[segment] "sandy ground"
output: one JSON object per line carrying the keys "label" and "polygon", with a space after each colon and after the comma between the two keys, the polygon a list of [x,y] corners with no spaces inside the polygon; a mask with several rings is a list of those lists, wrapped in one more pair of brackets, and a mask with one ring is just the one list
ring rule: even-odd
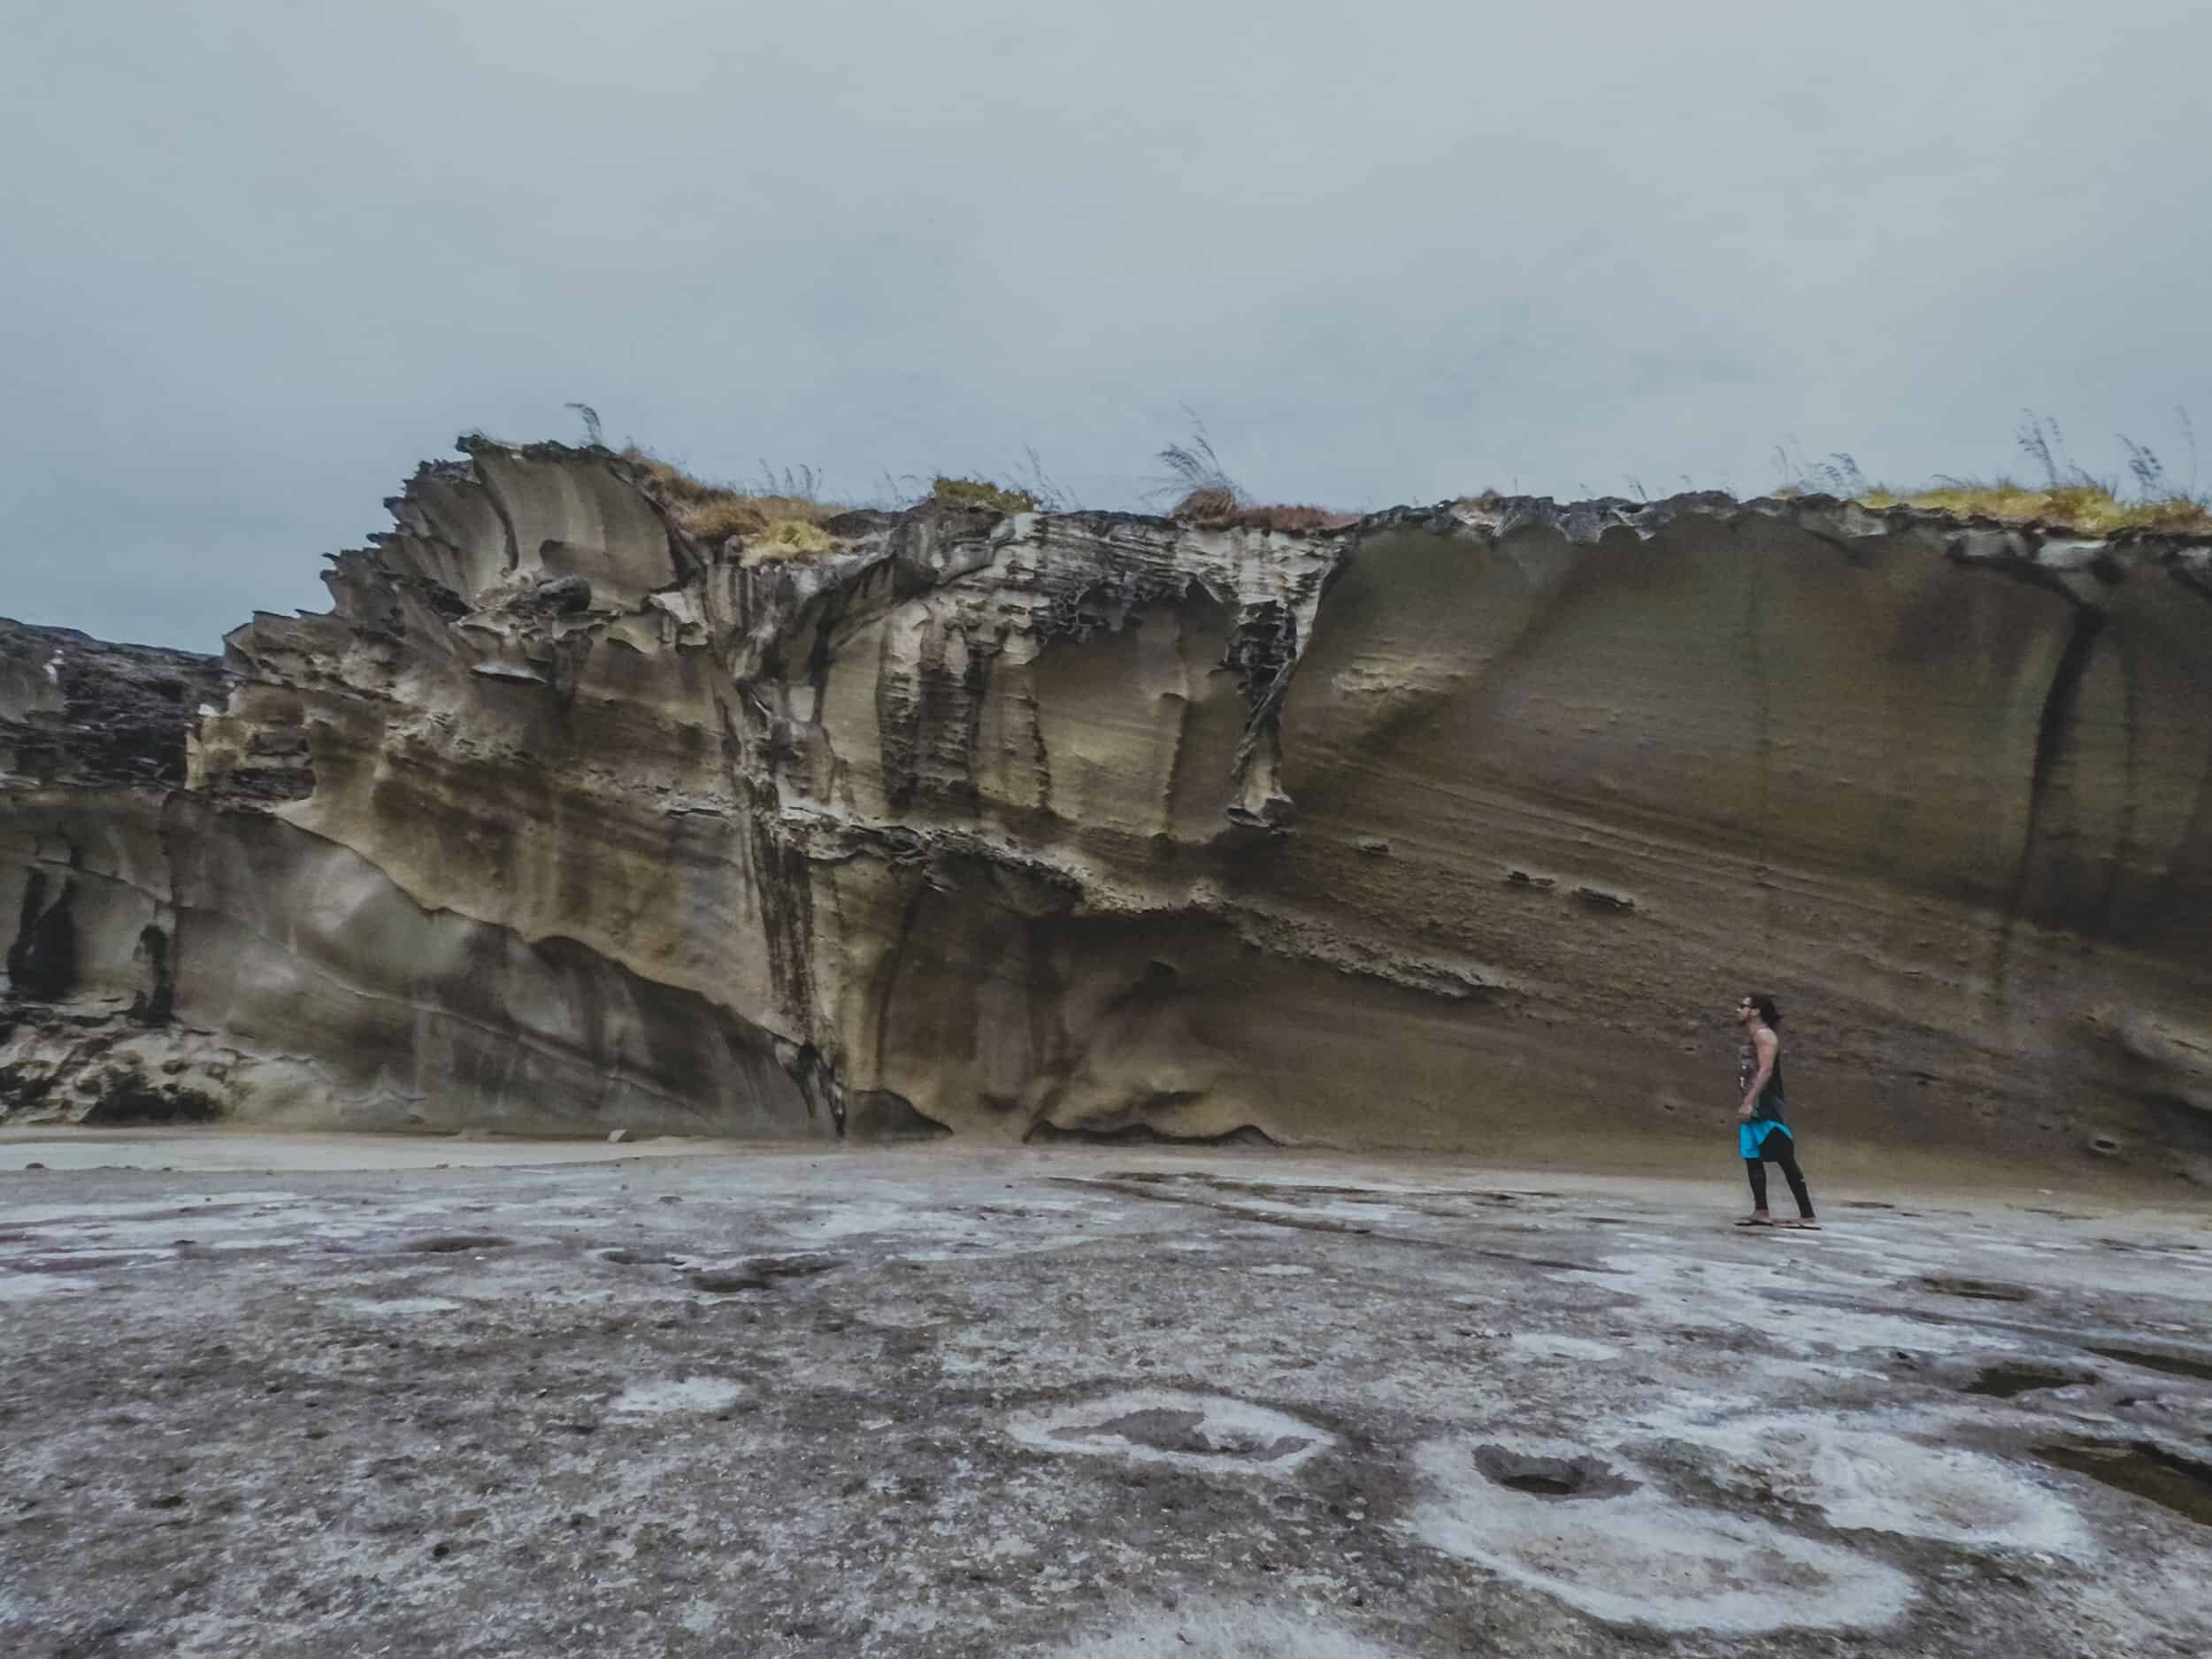
{"label": "sandy ground", "polygon": [[634,1147],[50,1132],[0,1141],[0,1652],[29,1655],[1495,1655],[1942,1654],[2027,1659],[2212,1651],[2212,1212],[2160,1194],[1820,1187],[1822,1233],[1738,1233],[1734,1181],[1506,1170],[1451,1160],[1092,1149],[769,1152],[682,1141]]}

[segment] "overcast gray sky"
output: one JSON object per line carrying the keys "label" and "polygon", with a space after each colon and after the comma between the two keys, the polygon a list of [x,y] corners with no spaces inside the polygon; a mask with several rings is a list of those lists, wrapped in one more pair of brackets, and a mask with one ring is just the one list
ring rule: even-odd
{"label": "overcast gray sky", "polygon": [[380,498],[465,428],[517,439],[579,436],[568,400],[595,403],[608,428],[713,476],[807,463],[845,497],[878,496],[884,474],[1009,471],[1029,445],[1087,506],[1140,505],[1189,405],[1254,494],[1362,509],[1497,486],[1562,494],[1773,485],[1775,444],[1852,451],[1878,477],[2008,469],[2024,405],[2057,416],[2083,463],[2117,472],[2124,430],[2187,468],[2174,407],[2193,406],[2212,484],[2212,11],[2200,0],[1862,0],[1849,7],[1746,0],[1211,4],[1208,1],[385,0],[0,0],[0,614],[207,649],[254,609],[321,608],[320,557],[381,526]]}

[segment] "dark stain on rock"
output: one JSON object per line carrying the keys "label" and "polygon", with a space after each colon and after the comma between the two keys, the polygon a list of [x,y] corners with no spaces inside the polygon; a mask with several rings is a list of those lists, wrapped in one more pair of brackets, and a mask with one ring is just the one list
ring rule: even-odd
{"label": "dark stain on rock", "polygon": [[804,850],[780,831],[775,815],[780,808],[773,787],[750,780],[734,758],[736,741],[733,735],[727,746],[732,755],[728,775],[746,805],[763,935],[772,986],[803,1028],[811,1025],[816,1003],[810,955],[813,938],[811,867]]}
{"label": "dark stain on rock", "polygon": [[[2053,778],[2075,719],[2081,687],[2105,618],[2101,611],[2077,603],[2067,642],[2055,671],[2041,709],[2027,797],[2026,820],[2008,909],[2008,923],[2026,913],[2039,856]],[[2043,902],[2035,907],[2038,920],[2093,933],[2101,930],[2102,918],[2068,889],[2071,865],[2062,863],[2052,871],[2056,883],[2046,890]],[[2005,964],[2001,955],[1998,965],[2001,976]],[[2008,943],[2008,928],[2000,949]]]}
{"label": "dark stain on rock", "polygon": [[[847,1104],[842,1083],[835,1068],[815,1045],[810,1043],[800,1046],[792,1055],[787,1065],[805,1102],[810,1119],[827,1125],[836,1135],[842,1136],[847,1131]],[[782,1058],[782,1046],[779,1044],[779,1057]]]}
{"label": "dark stain on rock", "polygon": [[45,870],[29,870],[23,892],[16,938],[6,956],[7,972],[16,996],[50,1002],[65,998],[75,982],[77,971],[75,928],[71,910],[76,887],[73,879],[63,878],[58,894],[49,902],[50,879]]}
{"label": "dark stain on rock", "polygon": [[168,1024],[173,1015],[174,989],[169,937],[160,926],[150,925],[141,930],[136,958],[144,979],[132,1004],[130,1018],[140,1025],[157,1026]]}

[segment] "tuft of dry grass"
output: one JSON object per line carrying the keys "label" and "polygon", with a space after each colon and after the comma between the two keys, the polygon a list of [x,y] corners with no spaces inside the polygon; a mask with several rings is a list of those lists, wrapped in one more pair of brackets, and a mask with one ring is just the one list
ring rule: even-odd
{"label": "tuft of dry grass", "polygon": [[1357,516],[1309,504],[1252,503],[1219,490],[1194,490],[1171,508],[1169,516],[1176,521],[1211,528],[1245,528],[1301,535],[1331,533],[1357,522]]}
{"label": "tuft of dry grass", "polygon": [[831,551],[836,546],[834,540],[813,521],[787,517],[767,524],[759,533],[746,538],[746,551],[762,559],[790,559]]}
{"label": "tuft of dry grass", "polygon": [[1236,520],[1244,526],[1297,534],[1334,532],[1358,522],[1359,515],[1309,504],[1266,504],[1249,507]]}
{"label": "tuft of dry grass", "polygon": [[1193,427],[1190,436],[1181,442],[1171,443],[1157,453],[1157,458],[1170,470],[1169,489],[1179,488],[1181,492],[1168,517],[1185,523],[1226,524],[1248,505],[1248,497],[1223,466],[1195,411],[1186,410]]}
{"label": "tuft of dry grass", "polygon": [[1211,528],[1244,528],[1303,535],[1333,532],[1356,522],[1356,516],[1308,504],[1254,503],[1225,470],[1195,411],[1185,409],[1193,427],[1188,438],[1158,450],[1156,458],[1168,468],[1167,489],[1181,492],[1167,513],[1174,521]]}
{"label": "tuft of dry grass", "polygon": [[1202,486],[1189,491],[1170,507],[1168,516],[1176,521],[1205,524],[1228,524],[1246,507],[1245,502],[1233,488],[1224,486]]}
{"label": "tuft of dry grass", "polygon": [[789,557],[829,550],[835,543],[819,526],[843,509],[820,502],[814,494],[815,475],[806,471],[768,476],[772,489],[750,491],[705,481],[649,452],[633,446],[620,452],[623,459],[647,478],[679,526],[698,541],[717,546],[737,535],[750,546],[766,537],[771,543],[764,557]]}

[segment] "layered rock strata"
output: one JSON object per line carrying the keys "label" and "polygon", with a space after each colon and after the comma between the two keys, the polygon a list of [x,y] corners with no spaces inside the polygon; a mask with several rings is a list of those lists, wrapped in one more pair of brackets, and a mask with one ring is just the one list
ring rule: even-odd
{"label": "layered rock strata", "polygon": [[221,664],[17,627],[0,636],[0,912],[12,926],[0,1088],[17,1116],[224,1115],[304,1124],[852,1136],[1225,1135],[1484,1149],[1688,1123],[1727,1104],[1734,994],[1755,981],[1788,1010],[1793,1090],[1831,1131],[1891,1140],[2186,1162],[2212,1120],[2212,549],[2151,536],[2100,540],[1823,500],[1555,503],[1485,496],[1309,534],[1107,514],[1007,516],[943,504],[832,519],[830,554],[695,541],[644,472],[608,452],[477,442],[393,499],[394,530],[332,560],[328,615],[257,618],[229,635]]}

